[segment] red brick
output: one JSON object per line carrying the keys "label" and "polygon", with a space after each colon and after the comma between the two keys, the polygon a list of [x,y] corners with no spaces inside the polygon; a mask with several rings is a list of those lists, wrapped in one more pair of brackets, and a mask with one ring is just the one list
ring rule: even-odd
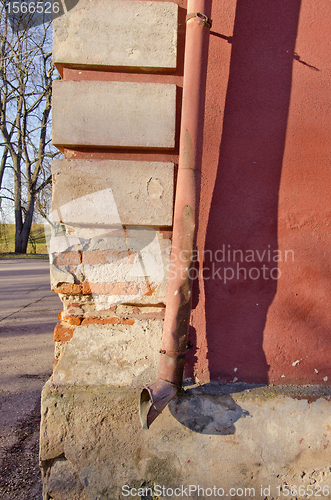
{"label": "red brick", "polygon": [[63,341],[70,341],[73,337],[74,328],[72,328],[66,327],[59,323],[55,326],[54,331],[54,341],[58,342]]}
{"label": "red brick", "polygon": [[136,254],[129,253],[129,251],[85,251],[83,253],[82,260],[83,264],[90,265],[105,264],[112,263],[121,264],[119,263],[133,264],[135,259]]}
{"label": "red brick", "polygon": [[90,285],[88,282],[84,282],[82,285],[82,293],[85,295],[90,295],[92,294],[91,290]]}
{"label": "red brick", "polygon": [[57,293],[68,294],[81,294],[82,292],[82,285],[80,284],[63,283],[58,287],[53,287],[52,290]]}
{"label": "red brick", "polygon": [[98,324],[102,325],[113,324],[134,325],[135,321],[134,319],[127,319],[115,317],[109,318],[104,318],[88,317],[90,318],[85,318],[82,322],[82,326],[87,325]]}
{"label": "red brick", "polygon": [[85,282],[81,284],[76,284],[64,283],[57,287],[53,287],[53,292],[65,294],[78,294],[91,295],[94,293],[100,295],[152,295],[157,286],[155,283],[148,283],[126,282],[104,283],[91,283]]}
{"label": "red brick", "polygon": [[90,290],[89,294],[94,293],[102,295],[140,295],[140,288],[139,283],[131,282],[132,283],[127,282],[121,283],[123,282],[117,282],[115,283],[89,283],[83,284],[83,294],[84,292],[84,285],[86,285],[86,290]]}
{"label": "red brick", "polygon": [[67,316],[63,318],[63,320],[64,322],[71,326],[79,326],[81,324],[82,320],[82,318],[80,317],[71,316]]}
{"label": "red brick", "polygon": [[157,312],[143,313],[144,312],[134,313],[133,312],[132,317],[135,318],[142,320],[144,319],[145,320],[149,319],[152,320],[163,320],[165,316],[165,308],[164,308],[160,310],[162,311]]}
{"label": "red brick", "polygon": [[53,254],[53,264],[58,266],[65,265],[79,265],[82,261],[81,251],[71,251],[70,252],[66,252],[56,253]]}

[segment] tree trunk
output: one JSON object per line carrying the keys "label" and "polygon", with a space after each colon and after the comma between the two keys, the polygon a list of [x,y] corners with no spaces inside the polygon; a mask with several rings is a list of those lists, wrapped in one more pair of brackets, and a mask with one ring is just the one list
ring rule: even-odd
{"label": "tree trunk", "polygon": [[21,231],[20,232],[16,223],[15,238],[15,253],[19,253],[26,254],[27,250],[28,241],[32,224],[34,208],[34,204],[35,202],[33,195],[28,206],[28,210],[27,210],[25,218]]}
{"label": "tree trunk", "polygon": [[26,254],[27,250],[28,240],[31,228],[32,223],[32,219],[30,222],[24,224],[22,231],[19,233],[16,229],[15,236],[15,253]]}

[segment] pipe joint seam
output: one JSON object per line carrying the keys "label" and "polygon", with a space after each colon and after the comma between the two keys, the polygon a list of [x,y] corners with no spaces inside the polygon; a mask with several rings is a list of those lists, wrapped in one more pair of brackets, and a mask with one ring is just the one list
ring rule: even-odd
{"label": "pipe joint seam", "polygon": [[159,377],[159,381],[160,380],[167,383],[168,384],[178,389],[179,390],[183,389],[182,388],[182,385],[178,385],[174,383],[169,381],[169,380]]}

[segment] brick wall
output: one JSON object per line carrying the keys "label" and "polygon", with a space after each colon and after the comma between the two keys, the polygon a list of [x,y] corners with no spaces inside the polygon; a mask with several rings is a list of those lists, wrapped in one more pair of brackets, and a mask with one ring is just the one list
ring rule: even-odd
{"label": "brick wall", "polygon": [[[64,311],[55,330],[54,339],[60,343],[54,364],[54,381],[63,384],[97,384],[106,379],[108,383],[139,386],[156,375],[158,346],[161,337],[167,286],[171,240],[175,175],[178,150],[179,107],[182,78],[178,63],[179,9],[177,3],[165,2],[100,1],[95,2],[81,1],[68,13],[54,21],[54,61],[64,77],[53,85],[53,143],[65,153],[65,159],[53,162],[52,228],[49,241],[52,289],[59,294],[64,304]],[[90,373],[100,373],[86,378],[86,364],[78,353],[83,348],[75,345],[81,335],[94,346],[94,356],[88,360]],[[112,379],[112,361],[120,355],[116,350],[122,339],[126,346],[122,366],[114,361],[118,375]],[[133,367],[137,364],[137,347],[132,338],[138,343],[147,336],[148,340],[144,341],[141,355],[145,360],[138,371]],[[104,363],[106,349],[109,362]],[[75,366],[75,379],[70,373]]]}
{"label": "brick wall", "polygon": [[[77,478],[77,464],[61,452],[61,438],[50,427],[53,417],[47,409],[47,394],[57,394],[64,390],[88,390],[96,391],[113,389],[138,390],[156,377],[165,309],[170,259],[174,197],[178,153],[185,25],[185,12],[179,2],[109,0],[81,0],[70,11],[54,20],[54,61],[63,78],[53,85],[53,143],[64,153],[64,158],[52,163],[53,191],[48,243],[51,266],[51,287],[62,300],[63,308],[54,331],[55,353],[53,376],[45,387],[42,400],[44,410],[41,429],[41,459],[44,481],[44,498],[60,499],[64,489],[64,498],[87,498],[80,485],[72,494],[64,477]],[[74,431],[75,440],[81,429],[79,422]],[[85,410],[89,415],[93,405],[87,404]],[[58,423],[62,418],[55,413]]]}

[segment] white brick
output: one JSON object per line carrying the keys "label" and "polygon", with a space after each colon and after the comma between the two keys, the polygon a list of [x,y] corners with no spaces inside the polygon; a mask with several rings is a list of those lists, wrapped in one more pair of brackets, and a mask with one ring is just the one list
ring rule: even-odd
{"label": "white brick", "polygon": [[158,68],[171,69],[176,68],[177,47],[178,6],[174,3],[163,2],[112,0],[80,0],[77,6],[66,14],[54,20],[53,54],[55,63],[75,65],[89,65],[123,67]]}
{"label": "white brick", "polygon": [[54,81],[53,86],[53,143],[58,146],[97,146],[120,147],[169,148],[175,148],[176,90],[176,86],[172,84],[162,84],[127,82],[84,81],[80,82],[68,81]]}
{"label": "white brick", "polygon": [[57,214],[62,222],[93,224],[110,224],[161,226],[171,226],[173,214],[174,168],[172,163],[128,161],[120,160],[56,160],[52,162],[53,186],[52,212]]}

